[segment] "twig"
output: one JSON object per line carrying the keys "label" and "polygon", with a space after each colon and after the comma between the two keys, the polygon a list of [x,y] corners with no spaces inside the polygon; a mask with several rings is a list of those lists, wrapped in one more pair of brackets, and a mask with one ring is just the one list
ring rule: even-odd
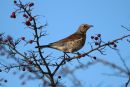
{"label": "twig", "polygon": [[130,29],[129,29],[126,27],[122,25],[120,26],[122,27],[128,31],[130,31]]}
{"label": "twig", "polygon": [[[101,45],[95,48],[94,48],[91,50],[87,52],[77,56],[75,56],[71,58],[68,59],[70,60],[80,58],[86,56],[94,51],[96,51],[101,48],[105,46],[109,46],[111,44],[109,43],[120,41],[118,40],[123,40],[125,38],[130,37],[130,34],[123,36],[122,37],[109,42]],[[79,58],[79,56],[80,56],[80,57]]]}
{"label": "twig", "polygon": [[127,75],[128,72],[126,70],[115,64],[102,59],[98,59],[100,58],[96,59],[97,62],[98,60],[98,62],[108,66],[110,66],[114,69],[116,69],[120,71],[121,72],[125,73]]}
{"label": "twig", "polygon": [[125,87],[129,87],[128,86],[130,82],[130,74],[127,82],[126,81]]}
{"label": "twig", "polygon": [[118,49],[117,52],[117,53],[119,57],[127,71],[128,72],[130,72],[130,71],[124,60],[121,55]]}

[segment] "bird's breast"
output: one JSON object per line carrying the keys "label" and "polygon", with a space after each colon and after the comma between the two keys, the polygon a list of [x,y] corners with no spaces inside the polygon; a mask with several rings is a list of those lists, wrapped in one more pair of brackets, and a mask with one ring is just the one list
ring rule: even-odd
{"label": "bird's breast", "polygon": [[71,53],[75,52],[79,50],[84,46],[85,42],[85,38],[81,38],[73,41],[71,41],[67,43],[67,47],[64,47],[68,49],[66,50]]}
{"label": "bird's breast", "polygon": [[86,35],[74,35],[77,36],[72,38],[72,35],[71,38],[64,39],[58,42],[52,44],[51,47],[55,49],[62,50],[60,51],[72,53],[78,51],[79,50],[84,46],[86,38]]}

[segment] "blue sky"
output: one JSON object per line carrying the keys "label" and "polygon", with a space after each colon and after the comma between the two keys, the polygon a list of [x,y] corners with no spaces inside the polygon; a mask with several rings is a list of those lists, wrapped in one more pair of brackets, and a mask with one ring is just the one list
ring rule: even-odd
{"label": "blue sky", "polygon": [[[47,38],[43,38],[41,42],[43,44],[47,44],[56,41],[69,35],[73,33],[78,28],[80,24],[85,23],[90,24],[95,26],[87,32],[87,40],[85,45],[83,49],[80,50],[80,52],[84,52],[89,50],[90,48],[87,43],[91,41],[89,36],[100,33],[104,37],[102,37],[104,41],[107,41],[115,39],[126,34],[130,34],[126,30],[121,27],[121,25],[128,26],[126,27],[130,28],[130,22],[129,24],[130,16],[130,0],[29,0],[35,2],[35,5],[33,14],[36,15],[42,15],[39,19],[40,23],[45,23],[44,19],[45,21],[46,19],[48,23],[48,27],[45,29],[49,35],[45,37]],[[1,0],[0,3],[0,13],[1,11],[0,18],[0,23],[1,25],[0,32],[6,32],[4,33],[8,35],[8,34],[13,36],[15,38],[19,37],[24,36],[29,39],[31,39],[31,34],[30,30],[26,29],[23,23],[22,24],[23,21],[21,17],[21,15],[18,15],[17,19],[14,20],[10,18],[10,15],[13,10],[14,12],[15,6],[14,8],[12,0]],[[78,79],[83,79],[83,83],[89,82],[88,83],[90,84],[85,84],[85,87],[90,85],[94,86],[101,82],[104,82],[103,86],[111,85],[111,87],[118,87],[122,84],[123,84],[122,80],[124,81],[124,79],[117,78],[115,77],[109,77],[109,78],[100,74],[106,71],[111,72],[108,68],[102,68],[102,65],[98,64],[99,67],[95,66],[94,66],[88,70],[84,71],[85,70],[77,71],[75,75],[79,75]],[[93,55],[97,55],[99,57],[104,58],[115,63],[120,62],[119,58],[118,57],[115,52],[108,49],[107,52],[108,55],[104,56],[100,55],[97,53],[93,53]],[[118,45],[124,58],[126,58],[130,57],[130,54],[127,52],[130,52],[130,45],[122,43]],[[56,52],[60,54],[58,51],[50,49],[45,49],[45,51],[50,52]],[[9,85],[6,87],[15,87],[13,86],[15,85],[10,83],[14,83],[9,81],[7,85]],[[84,63],[90,61],[90,60],[87,61],[86,58],[85,59],[81,59],[81,63],[82,61]],[[13,78],[11,74],[8,78]],[[97,82],[94,85],[93,82]],[[73,62],[70,64],[74,65]],[[30,1],[28,0],[23,0],[26,1]],[[79,74],[79,73],[83,73],[84,74]],[[84,79],[84,75],[86,76]],[[105,83],[108,85],[104,85]],[[11,80],[14,81],[15,83],[15,80]],[[104,80],[105,78],[106,82]],[[30,86],[25,86],[28,87]]]}

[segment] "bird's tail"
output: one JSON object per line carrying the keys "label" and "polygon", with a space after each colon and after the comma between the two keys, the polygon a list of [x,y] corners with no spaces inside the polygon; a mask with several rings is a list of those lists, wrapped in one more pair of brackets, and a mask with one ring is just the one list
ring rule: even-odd
{"label": "bird's tail", "polygon": [[50,47],[50,45],[43,45],[41,46],[37,46],[34,48],[41,48],[39,49]]}

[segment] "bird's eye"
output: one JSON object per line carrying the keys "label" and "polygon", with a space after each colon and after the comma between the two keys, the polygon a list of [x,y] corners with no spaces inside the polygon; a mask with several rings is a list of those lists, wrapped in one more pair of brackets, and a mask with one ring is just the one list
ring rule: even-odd
{"label": "bird's eye", "polygon": [[85,25],[82,27],[87,28],[87,26]]}

